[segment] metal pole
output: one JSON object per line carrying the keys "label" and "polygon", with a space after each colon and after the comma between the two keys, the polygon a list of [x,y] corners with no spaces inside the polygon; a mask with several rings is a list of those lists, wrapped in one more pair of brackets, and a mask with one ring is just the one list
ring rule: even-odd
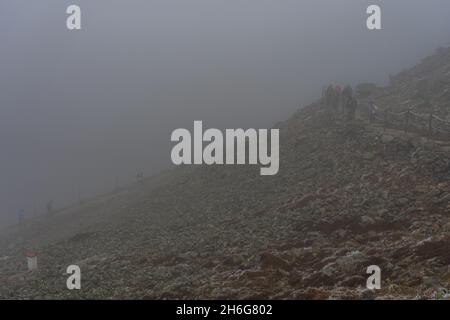
{"label": "metal pole", "polygon": [[388,109],[385,110],[384,123],[384,129],[385,131],[388,125],[388,111],[389,113]]}
{"label": "metal pole", "polygon": [[431,110],[430,114],[428,126],[429,134],[432,135],[432,123],[433,113]]}
{"label": "metal pole", "polygon": [[405,132],[407,133],[408,131],[409,122],[410,114],[410,110],[409,108],[406,114]]}

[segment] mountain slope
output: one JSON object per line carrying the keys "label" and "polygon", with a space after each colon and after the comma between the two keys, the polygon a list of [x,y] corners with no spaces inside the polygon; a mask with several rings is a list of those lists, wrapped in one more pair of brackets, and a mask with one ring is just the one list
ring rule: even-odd
{"label": "mountain slope", "polygon": [[[317,103],[302,109],[289,120],[275,126],[280,129],[280,170],[277,176],[259,176],[259,167],[243,166],[182,167],[130,187],[123,191],[96,199],[86,204],[62,212],[52,218],[43,217],[26,225],[2,232],[0,240],[0,298],[304,298],[400,298],[429,297],[440,288],[450,288],[450,147],[445,143],[426,139],[418,135],[369,125],[363,118],[350,124],[331,117],[325,107]],[[66,289],[66,267],[72,264],[80,265],[82,272],[82,290],[74,292]],[[374,291],[365,290],[367,266],[376,264],[382,269],[382,290]],[[390,98],[380,99],[381,107],[393,106],[406,95],[394,84],[387,88],[378,88],[376,94],[389,92]],[[24,252],[31,249],[38,251],[40,270],[33,273],[26,272]],[[414,80],[406,73],[398,76],[406,87],[413,87]]]}

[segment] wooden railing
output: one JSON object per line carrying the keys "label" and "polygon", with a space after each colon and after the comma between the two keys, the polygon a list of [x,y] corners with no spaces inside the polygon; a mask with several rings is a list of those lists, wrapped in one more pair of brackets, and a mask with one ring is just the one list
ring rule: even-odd
{"label": "wooden railing", "polygon": [[371,118],[372,123],[373,122],[382,124],[385,128],[391,128],[403,130],[406,132],[412,132],[421,134],[425,136],[448,140],[450,140],[450,122],[440,118],[432,113],[428,114],[419,114],[410,110],[398,113],[391,111],[388,109],[383,111],[376,111]]}

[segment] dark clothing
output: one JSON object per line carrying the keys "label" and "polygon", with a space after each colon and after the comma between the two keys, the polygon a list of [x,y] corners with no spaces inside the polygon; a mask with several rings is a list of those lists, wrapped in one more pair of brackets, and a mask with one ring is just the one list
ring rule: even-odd
{"label": "dark clothing", "polygon": [[349,98],[353,97],[353,90],[351,86],[346,86],[343,91],[342,93],[344,97]]}
{"label": "dark clothing", "polygon": [[330,85],[327,90],[326,93],[326,105],[329,109],[330,110],[336,111],[338,109],[341,97],[340,91]]}
{"label": "dark clothing", "polygon": [[344,107],[346,107],[351,99],[353,98],[353,90],[350,86],[346,86],[342,93],[342,102]]}
{"label": "dark clothing", "polygon": [[334,104],[334,109],[337,110],[341,108],[342,108],[342,89],[339,85],[335,87],[335,91],[336,95]]}
{"label": "dark clothing", "polygon": [[375,115],[378,108],[373,101],[369,101],[369,120],[371,124],[375,119]]}
{"label": "dark clothing", "polygon": [[21,210],[18,214],[18,220],[19,224],[22,224],[25,220],[25,215],[24,210]]}
{"label": "dark clothing", "polygon": [[49,201],[47,204],[47,214],[49,215],[53,214],[53,201]]}
{"label": "dark clothing", "polygon": [[347,120],[351,121],[355,120],[357,105],[358,104],[356,99],[352,97],[352,98],[349,99],[347,105],[346,104],[347,112]]}
{"label": "dark clothing", "polygon": [[335,93],[334,89],[331,85],[327,88],[326,93],[326,105],[327,107],[331,107],[335,98]]}

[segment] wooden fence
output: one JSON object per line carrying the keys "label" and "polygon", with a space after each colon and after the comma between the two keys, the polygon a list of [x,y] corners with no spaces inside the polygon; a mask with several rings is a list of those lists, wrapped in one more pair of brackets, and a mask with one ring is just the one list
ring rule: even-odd
{"label": "wooden fence", "polygon": [[419,114],[410,110],[398,113],[391,111],[389,109],[382,111],[376,111],[370,121],[382,124],[386,128],[391,128],[403,130],[406,132],[412,132],[421,134],[428,137],[434,137],[439,139],[450,140],[450,122],[440,118],[432,113],[428,114]]}

